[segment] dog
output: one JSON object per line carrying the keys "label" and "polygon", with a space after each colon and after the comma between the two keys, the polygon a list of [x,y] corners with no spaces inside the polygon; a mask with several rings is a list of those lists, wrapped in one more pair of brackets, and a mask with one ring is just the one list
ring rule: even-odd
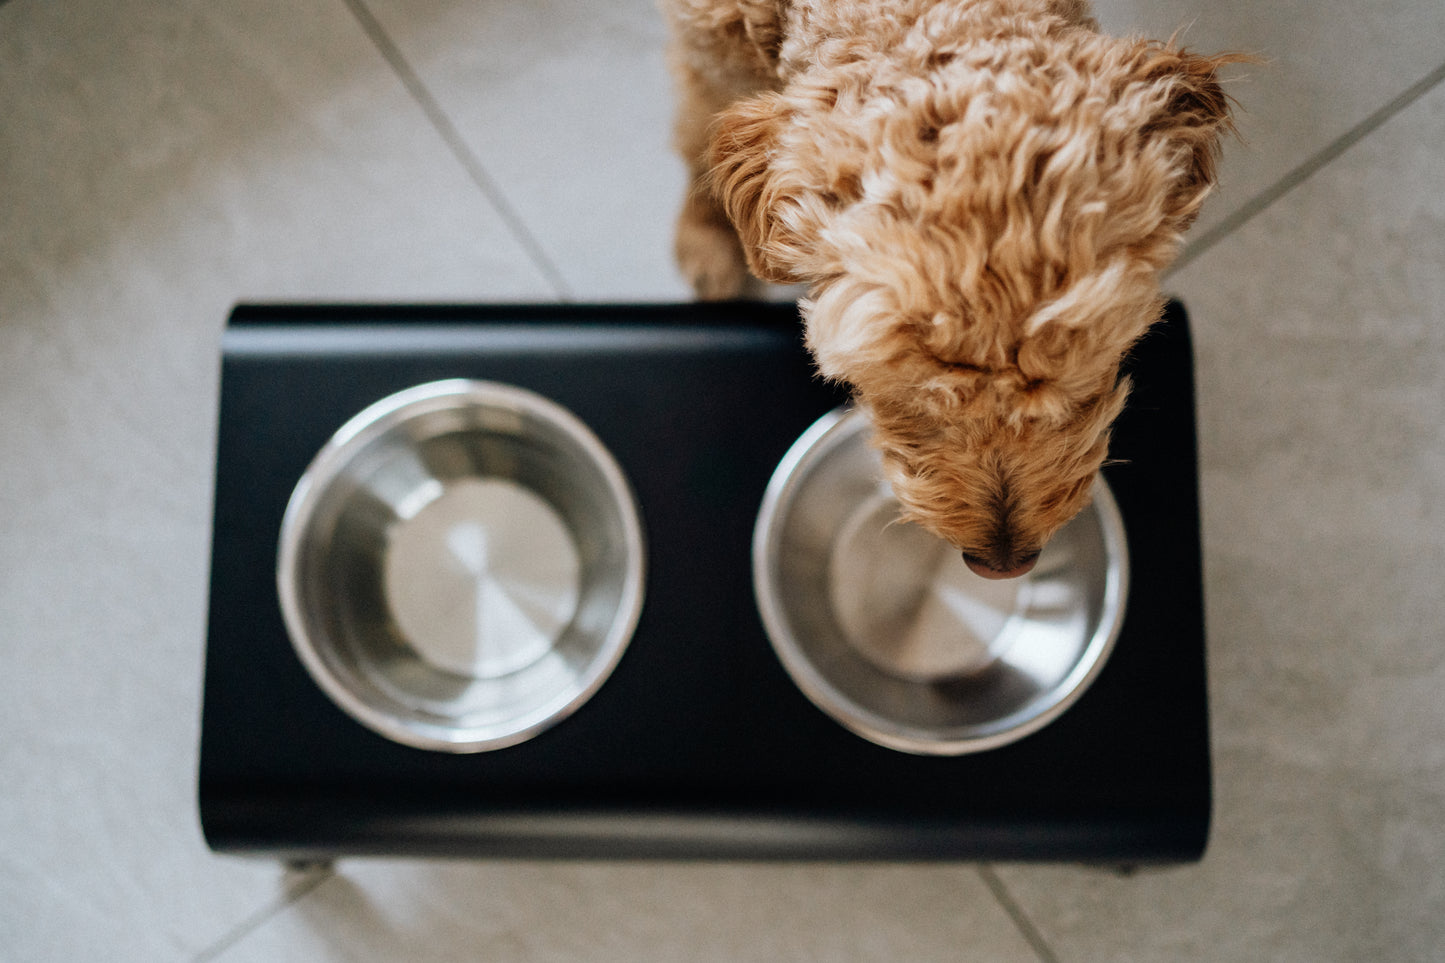
{"label": "dog", "polygon": [[874,439],[904,516],[951,543],[975,573],[988,578],[1018,577],[1031,570],[1048,538],[1085,506],[1130,386],[1119,367],[1130,347],[1163,313],[1158,281],[1215,181],[1222,137],[1234,128],[1218,72],[1240,55],[1198,56],[1169,41],[1111,37],[1100,31],[1085,0],[663,0],[678,99],[675,145],[688,165],[690,183],[677,224],[675,254],[681,270],[701,299],[740,297],[751,273],[764,281],[809,286],[800,304],[808,346],[823,377],[846,383],[872,422]]}

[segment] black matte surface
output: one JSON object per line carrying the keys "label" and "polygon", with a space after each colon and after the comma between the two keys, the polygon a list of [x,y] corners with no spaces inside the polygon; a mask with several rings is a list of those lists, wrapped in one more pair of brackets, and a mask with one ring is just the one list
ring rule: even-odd
{"label": "black matte surface", "polygon": [[[1134,397],[1116,429],[1108,476],[1128,528],[1133,574],[1126,623],[1112,658],[1090,691],[1056,722],[1014,745],[969,757],[921,758],[874,746],[834,723],[796,691],[767,644],[751,591],[750,538],[762,492],[778,460],[804,429],[844,397],[813,376],[793,306],[734,304],[661,306],[241,306],[233,313],[224,351],[200,778],[200,817],[212,848],[300,857],[367,853],[595,857],[996,858],[1142,861],[1198,858],[1206,841],[1210,800],[1191,360],[1186,318],[1178,304],[1133,354]],[[311,682],[289,645],[279,612],[273,573],[280,518],[294,482],[333,431],[366,405],[406,386],[446,377],[488,378],[538,390],[579,414],[611,449],[637,490],[649,547],[647,593],[637,633],[613,676],[574,716],[521,746],[460,757],[397,746],[349,719]]]}

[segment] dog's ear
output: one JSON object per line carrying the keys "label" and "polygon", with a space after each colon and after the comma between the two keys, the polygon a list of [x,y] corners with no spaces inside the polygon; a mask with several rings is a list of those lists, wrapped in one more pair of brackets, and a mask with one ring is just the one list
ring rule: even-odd
{"label": "dog's ear", "polygon": [[1145,139],[1161,141],[1182,154],[1183,171],[1173,185],[1168,201],[1168,213],[1184,228],[1193,222],[1215,180],[1224,135],[1235,132],[1231,114],[1231,100],[1220,84],[1219,71],[1226,64],[1253,61],[1253,57],[1230,53],[1208,56],[1196,55],[1171,43],[1150,45],[1140,64],[1141,79],[1159,93],[1161,106],[1144,131]]}
{"label": "dog's ear", "polygon": [[801,178],[789,175],[779,156],[784,152],[779,139],[787,124],[788,111],[781,94],[769,92],[739,101],[718,116],[710,147],[710,186],[737,231],[751,270],[764,280],[776,283],[794,283],[811,279],[806,264],[817,250],[817,234],[821,227],[822,206],[803,188]]}

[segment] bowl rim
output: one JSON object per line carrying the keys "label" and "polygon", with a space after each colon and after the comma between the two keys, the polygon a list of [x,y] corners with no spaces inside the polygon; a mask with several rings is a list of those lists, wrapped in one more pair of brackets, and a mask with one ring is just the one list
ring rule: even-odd
{"label": "bowl rim", "polygon": [[968,727],[974,734],[959,736],[939,736],[876,714],[841,692],[806,658],[792,633],[777,585],[776,545],[780,535],[780,514],[802,481],[801,470],[824,450],[826,441],[840,434],[861,434],[869,430],[866,412],[855,405],[845,405],[827,412],[802,433],[780,461],[767,485],[754,529],[752,552],[754,596],[769,642],[787,673],[808,700],[850,731],[878,745],[915,755],[956,756],[1003,747],[1041,730],[1065,712],[1088,690],[1105,666],[1122,630],[1127,607],[1130,566],[1127,537],[1118,503],[1101,472],[1094,477],[1091,507],[1097,514],[1106,556],[1114,563],[1107,567],[1099,622],[1068,675],[1013,712],[989,723]]}
{"label": "bowl rim", "polygon": [[[344,422],[319,449],[296,482],[284,512],[279,530],[275,579],[283,619],[292,647],[311,678],[339,708],[370,730],[393,741],[414,748],[455,753],[474,753],[504,748],[527,741],[567,718],[593,697],[613,673],[635,634],[644,602],[647,565],[645,538],[637,495],[616,458],[586,423],[563,405],[527,388],[489,380],[452,377],[403,388],[370,404]],[[326,662],[311,632],[301,582],[301,538],[314,518],[323,494],[346,466],[375,440],[413,418],[458,407],[503,408],[539,418],[562,431],[600,472],[621,520],[627,568],[622,584],[621,603],[585,672],[576,677],[583,683],[520,713],[507,723],[455,728],[431,722],[405,720],[362,699]]]}

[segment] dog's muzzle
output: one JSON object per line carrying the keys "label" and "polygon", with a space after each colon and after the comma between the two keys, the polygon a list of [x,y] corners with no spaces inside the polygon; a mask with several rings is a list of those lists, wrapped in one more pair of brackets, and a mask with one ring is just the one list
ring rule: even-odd
{"label": "dog's muzzle", "polygon": [[994,580],[1016,578],[1028,574],[1034,567],[1038,561],[1039,553],[1034,553],[1008,568],[997,568],[981,559],[966,552],[963,555],[963,560],[971,571],[983,578]]}

